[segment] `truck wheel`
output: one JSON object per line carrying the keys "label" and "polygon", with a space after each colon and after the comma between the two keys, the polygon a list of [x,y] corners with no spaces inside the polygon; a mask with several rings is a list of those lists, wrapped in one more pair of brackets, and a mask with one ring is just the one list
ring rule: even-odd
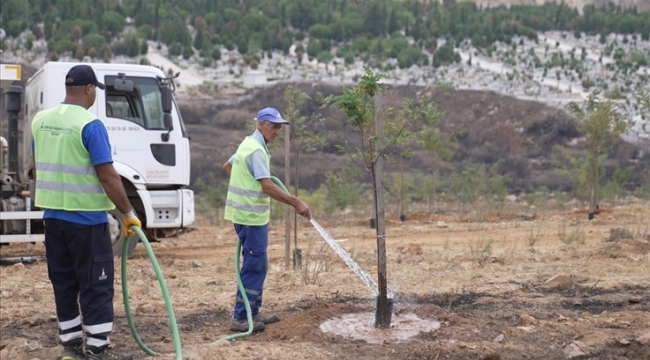
{"label": "truck wheel", "polygon": [[121,257],[123,249],[124,240],[128,241],[127,256],[130,256],[137,244],[139,240],[137,235],[126,237],[123,234],[123,229],[122,220],[124,216],[119,210],[115,209],[108,212],[108,221],[111,239],[111,241],[114,257]]}

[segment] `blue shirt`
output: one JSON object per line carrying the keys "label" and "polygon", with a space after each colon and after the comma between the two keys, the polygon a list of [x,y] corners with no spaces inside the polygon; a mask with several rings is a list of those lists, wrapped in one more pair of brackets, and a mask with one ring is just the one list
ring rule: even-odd
{"label": "blue shirt", "polygon": [[[82,140],[83,144],[88,151],[92,162],[94,166],[107,163],[113,163],[110,145],[107,132],[102,122],[97,119],[87,124],[82,131]],[[108,222],[107,211],[70,211],[51,209],[44,209],[44,219],[57,219],[76,223],[84,225],[96,225]],[[35,145],[32,141],[32,151]]]}
{"label": "blue shirt", "polygon": [[[257,180],[263,179],[267,179],[271,177],[270,169],[263,154],[262,150],[256,150],[250,155],[246,159],[247,166],[252,176]],[[257,130],[256,129],[252,136],[252,138],[256,140],[262,144],[267,154],[269,154],[270,159],[270,154],[267,147],[262,133]],[[231,165],[234,160],[234,154],[228,160]]]}

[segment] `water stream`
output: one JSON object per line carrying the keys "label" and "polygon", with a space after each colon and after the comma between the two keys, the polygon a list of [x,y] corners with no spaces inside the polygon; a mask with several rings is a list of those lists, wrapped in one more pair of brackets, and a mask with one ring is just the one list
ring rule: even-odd
{"label": "water stream", "polygon": [[[378,285],[350,256],[343,248],[339,246],[329,234],[312,218],[310,221],[313,226],[327,243],[336,253],[353,271],[358,276],[359,276],[372,293],[374,297],[378,297]],[[389,290],[387,298],[392,298],[393,294]]]}

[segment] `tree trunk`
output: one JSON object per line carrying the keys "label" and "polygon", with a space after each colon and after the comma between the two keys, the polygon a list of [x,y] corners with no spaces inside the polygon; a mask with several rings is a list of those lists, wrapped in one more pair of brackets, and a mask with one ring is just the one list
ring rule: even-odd
{"label": "tree trunk", "polygon": [[598,157],[593,157],[588,160],[589,162],[589,203],[590,201],[589,209],[589,213],[588,217],[591,221],[597,213],[598,207],[599,178],[598,169]]}
{"label": "tree trunk", "polygon": [[[389,328],[391,320],[391,311],[388,298],[387,289],[386,247],[385,238],[385,220],[383,190],[381,183],[383,179],[383,158],[377,155],[376,162],[371,162],[371,173],[372,177],[375,203],[375,214],[377,241],[378,273],[378,290],[377,307],[375,321],[375,327],[382,328]],[[381,149],[383,146],[383,129],[382,110],[381,93],[375,96],[375,118],[377,139],[375,145],[375,149]]]}
{"label": "tree trunk", "polygon": [[404,158],[402,155],[400,163],[400,176],[399,197],[399,212],[400,216],[404,215],[405,213],[404,198],[404,171],[403,167],[404,162]]}

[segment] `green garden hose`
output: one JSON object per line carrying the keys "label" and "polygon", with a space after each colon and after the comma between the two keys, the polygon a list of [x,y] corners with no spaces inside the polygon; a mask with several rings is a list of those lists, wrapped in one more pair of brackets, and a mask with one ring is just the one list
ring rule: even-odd
{"label": "green garden hose", "polygon": [[[170,326],[173,336],[176,358],[176,360],[182,360],[182,353],[181,344],[176,321],[167,289],[163,276],[150,244],[141,229],[135,226],[131,226],[130,229],[135,231],[144,245],[153,266],[161,288],[169,318]],[[140,338],[134,325],[129,306],[126,263],[128,255],[129,240],[125,239],[122,252],[121,270],[122,290],[126,316],[130,330],[136,342],[143,351],[149,355],[153,356],[157,354],[146,346]]]}
{"label": "green garden hose", "polygon": [[237,333],[229,335],[223,338],[212,343],[212,345],[216,345],[221,342],[234,340],[234,339],[251,335],[253,333],[254,323],[252,319],[252,313],[249,301],[245,291],[245,289],[241,280],[240,266],[241,241],[238,237],[238,241],[235,259],[235,271],[237,280],[238,288],[243,298],[246,310],[248,325],[248,331],[241,333]]}
{"label": "green garden hose", "polygon": [[[245,291],[245,289],[241,280],[240,265],[241,241],[238,237],[238,241],[237,248],[235,258],[235,271],[237,280],[238,288],[243,298],[247,314],[248,328],[247,332],[232,334],[225,337],[212,343],[212,345],[216,345],[221,342],[225,341],[229,341],[233,340],[237,338],[249,336],[253,333],[254,323],[252,318],[252,314],[249,301]],[[283,191],[288,193],[288,191],[282,182],[275,176],[271,176],[271,180],[283,190]]]}

